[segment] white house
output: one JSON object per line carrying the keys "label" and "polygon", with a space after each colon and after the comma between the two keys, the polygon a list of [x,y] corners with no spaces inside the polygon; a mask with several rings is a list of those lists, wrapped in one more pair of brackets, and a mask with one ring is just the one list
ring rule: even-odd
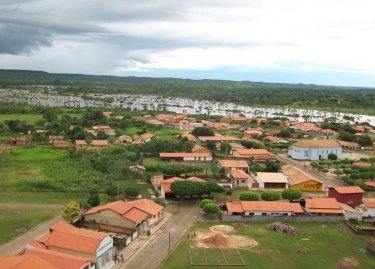
{"label": "white house", "polygon": [[283,173],[262,172],[261,172],[258,172],[254,177],[254,178],[259,185],[259,188],[288,188],[289,181],[288,180],[284,175]]}
{"label": "white house", "polygon": [[363,212],[362,213],[364,218],[375,218],[375,201],[363,201],[363,204],[359,206],[359,211]]}
{"label": "white house", "polygon": [[328,159],[328,154],[332,153],[336,154],[339,159],[342,155],[342,146],[335,140],[301,140],[293,145],[288,151],[288,155],[294,159],[301,160],[313,160]]}

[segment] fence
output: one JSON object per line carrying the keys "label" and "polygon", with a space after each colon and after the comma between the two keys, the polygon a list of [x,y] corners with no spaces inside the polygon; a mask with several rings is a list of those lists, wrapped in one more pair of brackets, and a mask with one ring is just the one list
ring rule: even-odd
{"label": "fence", "polygon": [[344,221],[344,216],[250,216],[246,217],[235,215],[236,216],[230,215],[223,215],[222,218],[223,221],[244,222],[340,222]]}

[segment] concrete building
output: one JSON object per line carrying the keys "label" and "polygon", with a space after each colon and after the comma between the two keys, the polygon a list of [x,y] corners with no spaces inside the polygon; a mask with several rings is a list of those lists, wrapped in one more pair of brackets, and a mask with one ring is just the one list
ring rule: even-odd
{"label": "concrete building", "polygon": [[289,165],[283,165],[281,171],[282,169],[282,173],[286,176],[289,181],[289,188],[294,189],[296,189],[302,191],[314,191],[312,192],[320,191],[324,191],[324,183],[314,178],[310,175],[299,169],[293,166]]}
{"label": "concrete building", "polygon": [[262,172],[258,172],[254,177],[254,178],[259,185],[259,188],[288,188],[289,181],[288,180],[282,173]]}
{"label": "concrete building", "polygon": [[30,244],[34,246],[39,244],[45,248],[51,250],[82,257],[89,258],[95,265],[96,269],[110,269],[114,264],[112,257],[115,253],[115,250],[113,246],[113,239],[109,234],[100,232],[77,228],[63,221],[60,221],[50,227],[49,233],[43,236],[34,243]]}
{"label": "concrete building", "polygon": [[336,154],[338,158],[342,158],[342,146],[335,140],[301,140],[293,145],[288,151],[288,155],[292,158],[298,160],[312,160],[328,159],[328,154],[332,153]]}

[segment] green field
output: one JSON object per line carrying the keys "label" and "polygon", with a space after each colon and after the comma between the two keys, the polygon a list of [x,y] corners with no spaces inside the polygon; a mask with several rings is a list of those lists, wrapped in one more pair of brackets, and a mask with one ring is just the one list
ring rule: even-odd
{"label": "green field", "polygon": [[25,121],[30,124],[34,124],[36,122],[43,119],[41,114],[0,114],[0,122],[4,122],[6,120],[16,120]]}
{"label": "green field", "polygon": [[[250,237],[258,242],[258,246],[250,249],[239,251],[246,265],[247,266],[213,266],[221,260],[223,256],[220,251],[212,251],[208,256],[212,262],[212,267],[221,268],[233,268],[268,269],[272,268],[283,269],[310,269],[322,268],[326,269],[345,268],[355,268],[368,269],[375,268],[375,257],[366,251],[366,247],[368,236],[355,235],[344,223],[294,223],[290,224],[297,229],[297,235],[289,235],[267,230],[265,223],[253,223],[249,224],[241,223],[199,223],[194,226],[190,232],[197,231],[207,231],[210,226],[218,224],[225,224],[233,226],[235,230],[233,234]],[[196,249],[193,241],[185,238],[181,242],[170,258],[161,268],[163,269],[182,268],[186,269],[191,268],[212,268],[208,265],[192,265],[189,251]],[[205,259],[201,255],[194,261],[204,263]]]}
{"label": "green field", "polygon": [[12,238],[20,234],[16,230],[24,227],[28,229],[28,230],[42,222],[47,220],[57,215],[59,210],[45,209],[39,209],[35,210],[25,209],[0,209],[0,245],[8,241]]}
{"label": "green field", "polygon": [[[183,130],[168,128],[161,128],[151,127],[146,129],[146,131],[153,134],[159,138],[163,140],[168,140],[173,139],[178,135],[184,132]],[[138,132],[142,132],[143,130],[143,128],[131,127],[124,129],[124,134],[131,136],[136,135],[137,135]]]}
{"label": "green field", "polygon": [[[101,172],[96,170],[91,166],[80,163],[69,157],[69,152],[64,150],[55,150],[50,146],[36,146],[34,147],[14,147],[0,172],[0,201],[29,202],[42,203],[45,201],[52,203],[64,203],[71,200],[70,196],[80,198],[82,192],[87,192],[93,188],[97,188],[100,192],[104,192],[106,187],[112,182]],[[138,182],[135,180],[125,180],[114,181],[113,184],[118,185],[122,188],[129,187],[134,187],[144,196],[149,196],[147,189],[153,187],[148,183]],[[13,195],[12,193],[21,191],[32,195]],[[67,192],[66,198],[64,195],[52,196],[55,193]],[[37,195],[31,193],[39,192]],[[78,195],[73,194],[78,192]]]}

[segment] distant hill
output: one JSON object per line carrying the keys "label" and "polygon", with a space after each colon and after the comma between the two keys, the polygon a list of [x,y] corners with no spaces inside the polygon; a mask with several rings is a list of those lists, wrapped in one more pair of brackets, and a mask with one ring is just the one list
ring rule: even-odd
{"label": "distant hill", "polygon": [[[375,89],[369,88],[328,86],[321,86],[309,84],[294,84],[268,83],[244,81],[210,80],[197,80],[169,78],[126,77],[71,74],[56,74],[39,71],[15,70],[0,70],[0,87],[7,87],[21,85],[29,85],[31,89],[33,85],[57,85],[57,91],[65,92],[90,93],[88,92],[109,93],[147,94],[165,96],[190,98],[200,100],[209,100],[223,102],[231,102],[244,105],[255,106],[313,108],[334,111],[342,111],[375,115]],[[68,87],[58,87],[63,85]]]}

